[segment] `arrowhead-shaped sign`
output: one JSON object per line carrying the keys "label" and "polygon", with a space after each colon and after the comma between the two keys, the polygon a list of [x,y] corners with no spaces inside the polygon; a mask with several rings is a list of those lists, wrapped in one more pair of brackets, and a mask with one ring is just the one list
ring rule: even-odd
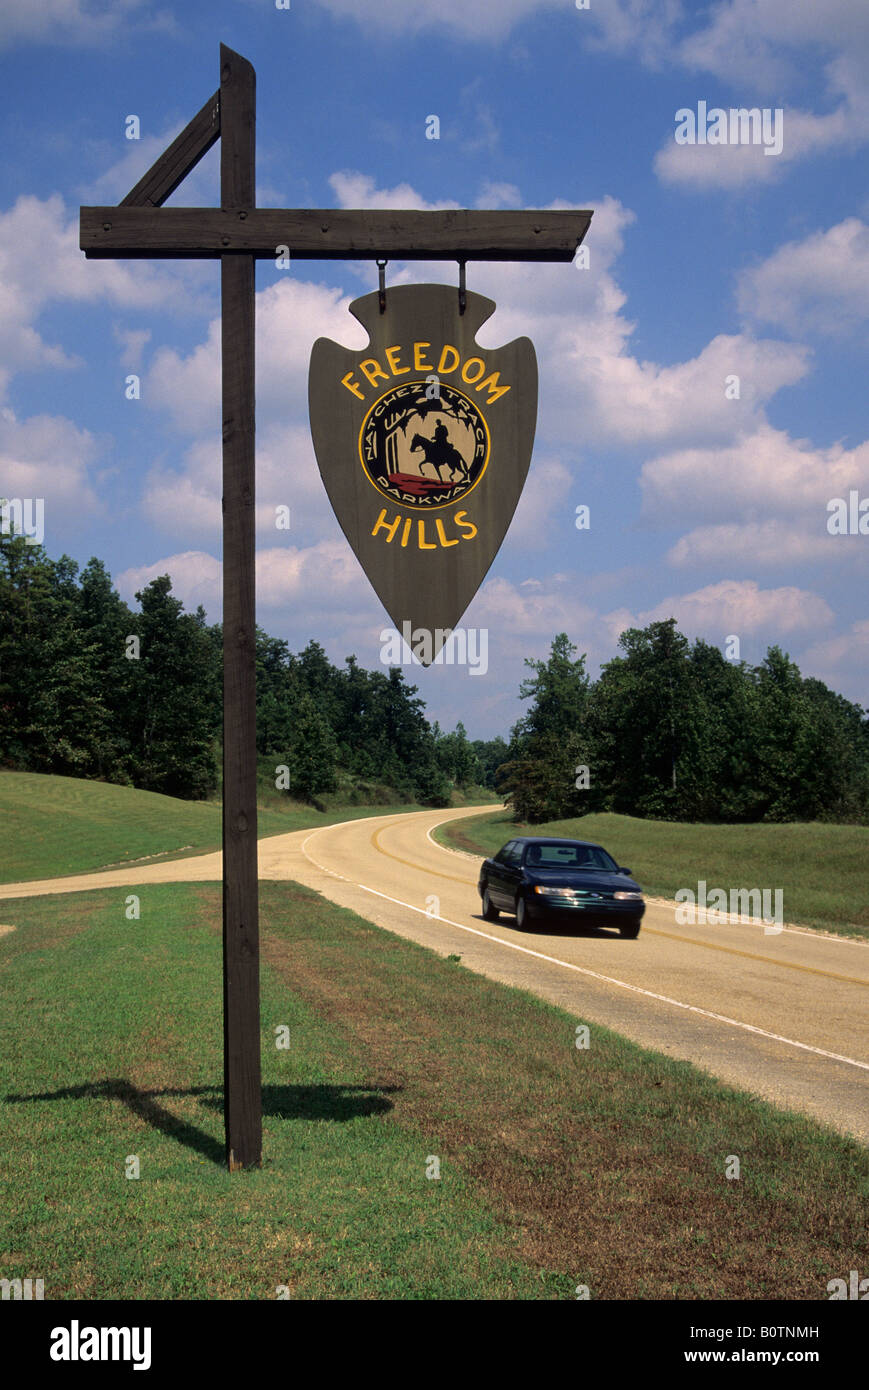
{"label": "arrowhead-shaped sign", "polygon": [[497,306],[489,299],[469,291],[461,314],[458,290],[442,284],[387,287],[383,313],[378,291],[354,301],[349,309],[370,334],[369,346],[356,352],[321,337],[313,346],[309,377],[310,419],[318,466],[338,521],[377,594],[399,631],[426,629],[435,656],[479,588],[503,540],[524,486],[532,451],[537,409],[537,365],[533,343],[523,337],[495,350],[478,346],[475,335]]}

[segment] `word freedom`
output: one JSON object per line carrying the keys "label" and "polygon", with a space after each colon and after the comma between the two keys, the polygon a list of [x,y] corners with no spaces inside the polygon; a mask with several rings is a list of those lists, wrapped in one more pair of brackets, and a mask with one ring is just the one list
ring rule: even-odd
{"label": "word freedom", "polygon": [[488,670],[488,629],[413,629],[410,621],[403,621],[400,634],[397,629],[383,629],[380,634],[381,647],[380,658],[383,663],[389,665],[411,664],[412,659],[403,655],[408,649],[423,666],[435,664],[468,665],[470,675],[485,675]]}
{"label": "word freedom", "polygon": [[675,113],[676,128],[674,137],[677,144],[741,145],[760,144],[764,145],[764,155],[779,155],[783,147],[783,108],[755,108],[713,108],[708,111],[706,101],[699,101],[696,113],[688,108],[681,108]]}
{"label": "word freedom", "polygon": [[[403,352],[407,363],[412,356],[414,372],[438,376],[451,375],[461,366],[460,379],[478,392],[487,391],[487,404],[491,405],[512,389],[501,383],[499,371],[493,371],[487,375],[487,365],[483,358],[474,356],[463,362],[457,347],[447,343],[443,345],[436,362],[429,360],[426,354],[433,344],[425,341],[414,341],[411,347],[398,344],[385,348],[385,359],[390,370],[386,372],[377,357],[364,358],[358,365],[358,370],[374,388],[380,380],[385,381],[411,372],[411,365],[401,365]],[[341,380],[341,384],[361,401],[365,399],[365,389],[350,370]]]}

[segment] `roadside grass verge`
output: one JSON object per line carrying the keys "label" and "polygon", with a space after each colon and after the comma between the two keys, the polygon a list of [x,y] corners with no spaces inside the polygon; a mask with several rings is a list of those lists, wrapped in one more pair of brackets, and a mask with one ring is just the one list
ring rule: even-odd
{"label": "roadside grass verge", "polygon": [[[220,889],[210,885],[156,885],[140,889],[142,917],[130,923],[122,911],[127,890],[10,902],[3,911],[17,931],[0,939],[0,1092],[4,1134],[0,1204],[0,1272],[4,1278],[43,1277],[47,1298],[273,1298],[281,1285],[295,1298],[573,1298],[580,1283],[596,1298],[827,1298],[827,1281],[866,1265],[863,1216],[869,1180],[866,1152],[854,1141],[725,1086],[689,1065],[654,1054],[594,1025],[588,1050],[575,1048],[576,1018],[525,993],[490,982],[291,883],[261,886],[264,1167],[231,1176],[222,1168]],[[740,1180],[724,1177],[728,1154],[741,1158]],[[134,1154],[142,1165],[139,1180],[125,1178],[125,1167]],[[274,1045],[280,1026],[288,1028],[289,1048]],[[442,1177],[425,1178],[436,1155]]]}
{"label": "roadside grass verge", "polygon": [[[213,801],[192,802],[132,788],[74,778],[0,770],[0,822],[4,828],[0,848],[0,881],[5,883],[69,875],[142,862],[168,861],[221,849],[221,802]],[[258,810],[258,838],[368,816],[423,809],[414,805],[399,804],[343,805],[333,802],[323,811],[290,800],[276,791]]]}
{"label": "roadside grass verge", "polygon": [[535,825],[515,823],[509,810],[502,809],[439,826],[433,834],[441,844],[485,857],[497,852],[512,836],[541,835],[592,840],[603,844],[618,862],[627,865],[647,893],[672,899],[678,888],[691,888],[696,894],[698,881],[705,880],[709,893],[714,888],[782,888],[784,921],[869,939],[869,828],[815,823],[716,825],[653,821],[607,813]]}

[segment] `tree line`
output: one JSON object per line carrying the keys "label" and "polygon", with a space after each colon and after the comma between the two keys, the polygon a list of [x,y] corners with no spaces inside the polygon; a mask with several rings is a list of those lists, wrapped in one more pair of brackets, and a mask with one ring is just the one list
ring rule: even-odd
{"label": "tree line", "polygon": [[[190,799],[205,798],[218,790],[222,726],[222,626],[208,623],[201,605],[192,615],[172,593],[168,574],[154,579],[135,596],[141,611],[135,612],[119,596],[103,563],[94,557],[82,570],[67,555],[56,561],[21,537],[0,535],[0,766],[103,780]],[[486,775],[461,723],[449,734],[428,723],[423,702],[398,666],[385,671],[364,671],[352,655],[339,670],[313,640],[299,655],[258,627],[256,634],[257,753],[274,764],[277,787],[304,801],[337,790],[341,778],[389,789],[398,798],[422,804],[447,805],[453,789],[480,782]]]}
{"label": "tree line", "polygon": [[[622,633],[618,653],[592,682],[583,657],[563,632],[554,639],[547,661],[525,661],[530,673],[518,692],[530,705],[507,739],[470,741],[461,722],[449,734],[427,720],[424,703],[399,667],[365,671],[351,654],[339,669],[314,640],[299,654],[258,628],[256,633],[257,751],[261,761],[275,769],[277,787],[306,801],[353,786],[357,800],[389,792],[407,802],[446,806],[455,788],[494,787],[513,805],[518,820],[534,823],[606,810],[647,818],[710,822],[822,820],[869,823],[869,724],[864,710],[801,671],[776,645],[758,666],[731,660],[700,638],[691,645],[672,619]],[[222,726],[222,628],[172,595],[169,575],[157,577],[136,594],[138,613],[121,600],[103,563],[94,557],[82,570],[67,555],[52,561],[42,546],[0,533],[0,766],[117,782],[184,798],[206,798],[218,789]]]}
{"label": "tree line", "polygon": [[525,661],[532,671],[519,690],[531,706],[513,728],[508,753],[497,774],[496,785],[513,805],[517,819],[536,823],[604,810],[653,819],[716,822],[774,822],[820,820],[864,824],[869,822],[869,721],[864,710],[815,679],[803,677],[795,663],[777,646],[770,647],[759,666],[727,659],[719,649],[700,639],[690,643],[671,619],[621,633],[618,655],[604,665],[596,682],[589,679],[584,659],[563,632],[553,640],[548,661]]}

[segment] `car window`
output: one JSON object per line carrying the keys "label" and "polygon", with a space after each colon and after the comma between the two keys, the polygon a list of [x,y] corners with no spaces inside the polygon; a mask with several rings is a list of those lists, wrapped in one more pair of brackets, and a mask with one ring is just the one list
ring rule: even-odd
{"label": "car window", "polygon": [[599,869],[613,871],[617,867],[614,860],[600,847],[591,845],[564,845],[543,843],[529,846],[526,864],[536,864],[544,868],[568,868]]}
{"label": "car window", "polygon": [[503,847],[495,857],[495,862],[503,864],[506,864],[510,862],[509,857],[511,851],[515,845],[515,841],[510,841]]}
{"label": "car window", "polygon": [[514,867],[520,867],[522,860],[522,853],[523,847],[521,842],[513,841],[509,847],[509,854],[506,861],[509,866]]}

